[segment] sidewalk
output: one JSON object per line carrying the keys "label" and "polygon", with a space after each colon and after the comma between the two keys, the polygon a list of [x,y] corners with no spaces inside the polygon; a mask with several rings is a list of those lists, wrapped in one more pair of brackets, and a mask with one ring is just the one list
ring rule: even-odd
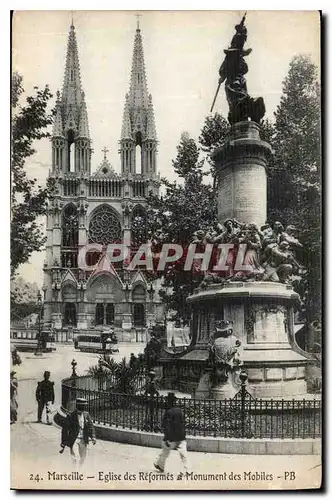
{"label": "sidewalk", "polygon": [[[149,448],[98,440],[96,446],[90,446],[81,479],[74,479],[68,476],[73,470],[68,448],[60,456],[60,428],[36,423],[36,414],[37,408],[34,394],[37,380],[42,378],[43,370],[49,369],[56,384],[56,406],[60,406],[60,380],[68,374],[71,358],[76,357],[80,374],[84,366],[95,363],[95,359],[85,356],[73,356],[73,352],[67,348],[60,350],[56,356],[37,361],[28,359],[28,354],[24,356],[24,364],[19,367],[19,418],[17,423],[11,426],[11,484],[12,488],[55,489],[219,489],[257,489],[298,488],[318,487],[320,483],[320,456],[273,456],[227,455],[192,452],[188,454],[193,475],[189,479],[176,480],[182,467],[178,452],[171,452],[165,471],[168,475],[163,476],[154,470],[153,463],[160,449]],[[217,475],[220,477],[211,477],[206,482],[204,474]],[[293,478],[290,472],[295,472]]]}

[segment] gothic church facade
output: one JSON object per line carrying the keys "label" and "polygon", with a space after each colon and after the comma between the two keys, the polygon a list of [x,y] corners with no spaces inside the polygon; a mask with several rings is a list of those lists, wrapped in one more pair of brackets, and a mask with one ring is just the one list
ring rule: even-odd
{"label": "gothic church facade", "polygon": [[[54,184],[54,193],[49,204],[46,227],[47,233],[46,259],[44,265],[44,325],[59,330],[76,328],[81,332],[113,326],[120,340],[135,340],[135,333],[154,322],[163,320],[163,307],[160,301],[157,282],[148,280],[143,270],[128,271],[122,262],[112,264],[105,251],[108,244],[123,242],[133,250],[132,226],[134,219],[144,221],[144,209],[149,192],[157,193],[159,188],[159,176],[156,171],[157,139],[152,99],[148,91],[145,69],[141,31],[138,24],[135,35],[129,93],[125,97],[120,146],[121,173],[116,173],[107,159],[105,147],[103,160],[95,172],[92,171],[92,152],[87,109],[81,78],[75,27],[72,22],[69,34],[62,92],[57,92],[56,109],[52,138],[52,168],[49,175]],[[81,265],[84,254],[86,266]],[[138,172],[137,157],[140,161]]]}

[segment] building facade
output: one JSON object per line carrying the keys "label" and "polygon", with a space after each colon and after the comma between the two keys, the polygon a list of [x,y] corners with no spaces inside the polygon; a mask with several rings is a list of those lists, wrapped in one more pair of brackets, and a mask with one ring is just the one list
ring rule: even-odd
{"label": "building facade", "polygon": [[54,193],[50,201],[47,217],[47,236],[46,259],[44,265],[44,324],[58,330],[75,327],[80,330],[114,326],[120,340],[135,340],[135,330],[163,319],[163,308],[159,298],[157,282],[149,280],[143,270],[128,271],[122,261],[111,263],[106,251],[107,246],[113,243],[125,243],[133,253],[135,246],[135,236],[132,231],[138,219],[144,228],[144,209],[149,192],[157,193],[159,188],[159,176],[156,169],[157,151],[157,139],[152,99],[147,87],[141,31],[138,24],[135,35],[129,93],[125,94],[122,130],[120,140],[120,152],[121,173],[116,173],[107,158],[107,149],[103,148],[104,159],[93,173],[92,168],[92,152],[87,110],[80,72],[79,57],[75,29],[72,23],[69,34],[62,92],[57,92],[56,109],[52,138],[52,167],[49,176],[54,185]]}

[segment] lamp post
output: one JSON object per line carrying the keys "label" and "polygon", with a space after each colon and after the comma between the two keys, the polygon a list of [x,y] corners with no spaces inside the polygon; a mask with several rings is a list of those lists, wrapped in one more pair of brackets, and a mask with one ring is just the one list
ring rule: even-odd
{"label": "lamp post", "polygon": [[37,345],[35,353],[34,352],[35,356],[42,356],[41,343],[41,315],[42,303],[42,299],[40,291],[38,291],[37,299],[38,311],[38,328],[37,341]]}

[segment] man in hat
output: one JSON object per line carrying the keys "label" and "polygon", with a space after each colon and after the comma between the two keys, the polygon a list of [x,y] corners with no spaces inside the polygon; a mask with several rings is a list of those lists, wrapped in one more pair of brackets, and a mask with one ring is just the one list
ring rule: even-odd
{"label": "man in hat", "polygon": [[92,420],[87,410],[87,401],[83,398],[76,398],[76,409],[66,417],[62,430],[61,441],[61,447],[60,454],[67,445],[69,447],[72,458],[76,465],[79,458],[79,465],[83,465],[86,457],[88,444],[90,438],[94,446],[96,442],[95,437],[95,431]]}
{"label": "man in hat", "polygon": [[10,418],[11,424],[14,424],[17,420],[17,410],[18,406],[17,399],[16,400],[17,394],[18,382],[16,376],[15,378],[16,373],[15,371],[11,371],[10,376]]}
{"label": "man in hat", "polygon": [[48,425],[52,424],[51,420],[50,422],[51,407],[54,403],[55,398],[54,391],[54,382],[50,381],[50,372],[45,370],[44,375],[44,380],[37,383],[36,395],[36,399],[38,403],[38,422],[41,423],[42,421],[42,414],[45,406],[46,408],[46,420]]}
{"label": "man in hat", "polygon": [[185,422],[184,415],[181,409],[176,406],[176,398],[174,393],[168,393],[167,400],[167,409],[164,415],[162,424],[164,432],[164,436],[162,442],[162,450],[155,463],[154,464],[155,468],[160,472],[164,472],[165,464],[171,450],[176,450],[179,452],[185,471],[188,472],[187,448],[186,443]]}

